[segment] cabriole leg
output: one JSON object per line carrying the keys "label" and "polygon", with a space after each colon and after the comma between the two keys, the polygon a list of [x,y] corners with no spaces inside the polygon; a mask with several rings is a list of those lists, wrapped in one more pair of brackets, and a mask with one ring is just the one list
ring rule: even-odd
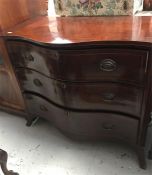
{"label": "cabriole leg", "polygon": [[33,117],[35,118],[30,117],[32,118],[27,118],[27,121],[26,126],[30,127],[31,126],[33,125],[38,121],[39,117]]}

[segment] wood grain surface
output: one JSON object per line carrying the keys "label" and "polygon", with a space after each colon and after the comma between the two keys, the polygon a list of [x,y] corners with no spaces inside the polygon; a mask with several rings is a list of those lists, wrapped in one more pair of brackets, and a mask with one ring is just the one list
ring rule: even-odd
{"label": "wood grain surface", "polygon": [[98,41],[133,41],[152,42],[152,17],[60,17],[54,18],[52,17],[42,16],[30,20],[17,26],[13,28],[8,31],[9,33],[6,32],[4,35],[13,36],[17,36],[23,38],[29,39],[40,42],[47,43],[58,44],[62,45],[63,44],[78,43]]}

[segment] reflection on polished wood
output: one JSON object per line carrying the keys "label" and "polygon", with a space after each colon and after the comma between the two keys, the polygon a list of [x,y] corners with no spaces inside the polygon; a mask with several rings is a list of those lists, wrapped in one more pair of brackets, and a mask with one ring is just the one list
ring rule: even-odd
{"label": "reflection on polished wood", "polygon": [[94,83],[96,84],[90,83],[65,83],[51,79],[42,75],[41,74],[31,70],[22,68],[17,70],[17,75],[21,86],[23,91],[30,91],[35,92],[49,99],[56,104],[70,109],[83,110],[99,111],[106,110],[111,111],[120,112],[133,115],[140,119],[140,112],[142,97],[142,88],[138,88],[130,86],[111,83]]}
{"label": "reflection on polished wood", "polygon": [[1,84],[0,91],[0,105],[9,106],[13,108],[15,108],[20,109],[21,107],[19,102],[18,101],[16,93],[19,93],[14,91],[16,91],[14,87],[13,89],[12,83],[10,78],[11,78],[8,72],[6,72],[8,71],[4,69],[3,71],[1,68],[0,73],[0,86]]}
{"label": "reflection on polished wood", "polygon": [[1,74],[0,75],[0,81],[1,85],[0,90],[0,106],[2,109],[6,107],[13,108],[12,110],[16,109],[19,110],[24,110],[25,106],[23,100],[20,89],[13,70],[10,61],[5,44],[2,37],[1,36],[3,31],[20,23],[29,19],[34,16],[47,14],[47,1],[43,0],[0,0],[0,56],[1,61],[0,70]]}
{"label": "reflection on polished wood", "polygon": [[133,41],[152,42],[152,24],[151,26],[152,17],[62,17],[56,18],[44,16],[45,17],[39,17],[32,19],[13,28],[8,31],[13,33],[6,34],[10,36],[15,36],[22,37],[36,41],[46,43],[59,44],[80,43],[84,42],[101,41]]}
{"label": "reflection on polished wood", "polygon": [[144,10],[150,10],[151,12],[152,8],[152,0],[144,0]]}
{"label": "reflection on polished wood", "polygon": [[15,26],[15,25],[20,23],[28,19],[29,19],[34,16],[38,15],[42,15],[47,14],[47,5],[45,1],[46,0],[0,0],[0,31],[6,30],[8,28]]}
{"label": "reflection on polished wood", "polygon": [[[26,43],[23,41],[18,42],[16,41],[8,41],[7,44],[8,49],[9,49],[12,60],[13,65],[16,67],[23,67],[35,70],[42,73],[48,77],[62,80],[73,81],[79,81],[83,82],[86,81],[96,82],[109,80],[109,81],[129,83],[138,84],[142,86],[144,79],[144,73],[147,69],[147,59],[148,51],[140,49],[128,49],[127,47],[121,48],[114,48],[110,45],[108,46],[112,48],[82,49],[81,48],[74,50],[55,50],[34,45],[30,43]],[[109,64],[109,58],[112,62],[112,66],[114,61],[115,67],[110,68],[114,68],[110,70],[103,69],[106,64]],[[133,63],[130,66],[130,61]]]}
{"label": "reflection on polished wood", "polygon": [[24,107],[24,103],[20,90],[18,83],[14,74],[14,72],[11,64],[8,55],[7,51],[5,47],[4,41],[0,37],[0,51],[3,61],[3,65],[1,65],[0,70],[0,105],[7,106],[18,109],[18,110],[22,110],[26,107]]}

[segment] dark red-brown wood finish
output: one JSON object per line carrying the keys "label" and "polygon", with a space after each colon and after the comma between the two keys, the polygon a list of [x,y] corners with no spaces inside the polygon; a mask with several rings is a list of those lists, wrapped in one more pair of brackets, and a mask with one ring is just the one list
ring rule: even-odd
{"label": "dark red-brown wood finish", "polygon": [[12,66],[10,63],[10,61],[3,38],[1,37],[3,32],[8,29],[28,19],[37,15],[42,15],[47,14],[47,10],[46,1],[44,0],[0,0],[0,86],[0,109],[4,109],[8,108],[7,111],[12,111],[13,113],[16,111],[24,114],[25,107],[21,92],[17,81],[13,71]]}
{"label": "dark red-brown wood finish", "polygon": [[[144,81],[145,75],[147,71],[148,54],[149,54],[147,50],[139,48],[139,49],[123,47],[120,45],[114,48],[113,45],[109,45],[106,49],[106,47],[100,48],[102,47],[90,48],[84,48],[80,47],[79,49],[73,48],[74,49],[64,50],[61,46],[61,50],[52,49],[48,48],[44,48],[41,46],[36,46],[29,43],[21,42],[14,42],[10,41],[7,46],[11,49],[11,53],[14,57],[13,64],[17,67],[24,67],[35,70],[43,74],[48,77],[56,79],[63,80],[78,82],[90,81],[94,82],[101,81],[109,81],[129,83],[138,84],[142,86]],[[110,64],[109,71],[105,66]],[[132,63],[130,67],[130,62]]]}
{"label": "dark red-brown wood finish", "polygon": [[132,41],[151,42],[152,38],[152,17],[136,17],[138,16],[130,17],[90,17],[53,17],[42,16],[26,21],[26,22],[9,29],[4,35],[14,36],[32,40],[38,42],[64,45],[67,44],[88,42],[107,41]]}
{"label": "dark red-brown wood finish", "polygon": [[144,0],[144,10],[148,10],[151,11],[152,9],[152,0]]}
{"label": "dark red-brown wood finish", "polygon": [[151,99],[152,93],[152,17],[78,17],[52,18],[45,16],[35,18],[18,25],[3,34],[14,70],[22,91],[26,105],[28,116],[26,117],[27,121],[27,125],[31,125],[35,118],[40,117],[47,119],[51,122],[64,133],[73,138],[77,138],[85,140],[101,140],[102,138],[120,140],[125,141],[136,147],[138,154],[141,168],[146,168],[146,155],[150,150],[150,158],[151,154],[150,148],[152,143],[146,136],[150,127],[148,127],[152,105]]}
{"label": "dark red-brown wood finish", "polygon": [[16,70],[17,76],[20,82],[23,91],[34,92],[39,94],[48,99],[57,105],[70,109],[79,110],[101,111],[106,110],[111,111],[120,112],[133,115],[138,118],[140,118],[141,112],[141,105],[143,93],[143,89],[139,87],[135,87],[127,85],[121,84],[117,84],[109,82],[105,83],[75,83],[71,82],[59,81],[46,77],[39,73],[29,69],[25,69],[21,68],[21,69]]}
{"label": "dark red-brown wood finish", "polygon": [[[98,140],[102,138],[104,136],[110,138],[116,137],[116,138],[132,143],[136,144],[137,140],[138,120],[118,114],[102,112],[95,112],[97,113],[91,112],[80,112],[70,111],[63,108],[60,108],[56,106],[51,104],[50,102],[43,98],[30,93],[25,93],[28,108],[31,115],[39,117],[43,117],[54,123],[55,125],[65,133],[66,133],[70,136],[80,136],[81,139],[88,140]],[[130,128],[129,130],[128,132],[128,128]]]}
{"label": "dark red-brown wood finish", "polygon": [[18,83],[14,74],[13,68],[12,68],[4,42],[2,38],[0,36],[0,58],[1,62],[0,67],[0,107],[5,107],[12,108],[12,110],[16,110],[22,112],[25,108],[24,102],[22,98],[22,93],[21,95],[20,89]]}

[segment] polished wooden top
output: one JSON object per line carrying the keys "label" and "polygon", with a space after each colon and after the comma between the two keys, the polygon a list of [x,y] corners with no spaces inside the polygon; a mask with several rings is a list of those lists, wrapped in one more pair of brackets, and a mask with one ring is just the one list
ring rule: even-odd
{"label": "polished wooden top", "polygon": [[79,43],[97,41],[137,41],[148,42],[152,43],[152,17],[123,16],[117,17],[56,17],[40,16],[33,19],[31,19],[25,22],[20,24],[6,32],[4,35],[21,37],[39,42],[47,43],[60,44]]}

